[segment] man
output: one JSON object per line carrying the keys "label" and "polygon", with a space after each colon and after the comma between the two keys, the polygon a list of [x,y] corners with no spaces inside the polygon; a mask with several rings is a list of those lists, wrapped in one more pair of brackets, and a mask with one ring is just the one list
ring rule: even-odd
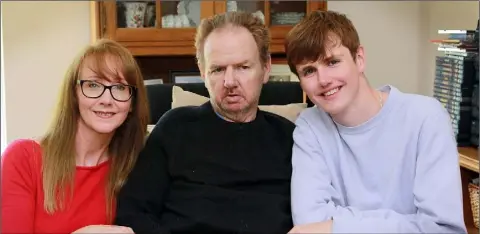
{"label": "man", "polygon": [[302,88],[316,106],[305,110],[296,121],[292,162],[292,212],[295,226],[290,233],[418,233],[466,233],[463,219],[462,196],[457,149],[448,113],[437,100],[430,97],[404,93],[390,84],[375,90],[370,86],[365,75],[365,56],[356,29],[345,15],[330,11],[312,13],[292,29],[285,42],[288,64],[299,77]]}
{"label": "man", "polygon": [[198,65],[210,96],[210,101],[199,107],[184,107],[172,109],[161,118],[149,136],[146,145],[119,196],[116,223],[131,227],[135,233],[287,233],[293,226],[290,209],[291,154],[292,153],[294,124],[282,117],[258,110],[259,97],[263,84],[267,82],[271,65],[269,53],[269,35],[268,30],[259,19],[247,13],[230,12],[203,20],[199,27],[196,39]]}

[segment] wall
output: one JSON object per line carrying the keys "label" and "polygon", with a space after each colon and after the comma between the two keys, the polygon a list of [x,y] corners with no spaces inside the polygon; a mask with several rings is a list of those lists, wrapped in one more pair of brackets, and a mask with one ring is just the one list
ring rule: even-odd
{"label": "wall", "polygon": [[1,10],[4,50],[5,99],[6,105],[7,143],[17,138],[28,138],[40,136],[46,130],[58,95],[58,90],[67,67],[74,56],[82,47],[88,44],[90,39],[89,2],[61,1],[3,1]]}
{"label": "wall", "polygon": [[[84,45],[88,44],[90,36],[89,2],[71,1],[45,1],[39,2],[3,1],[2,6],[4,52],[6,96],[7,142],[22,137],[37,137],[45,131],[53,109],[59,86],[66,68],[73,57]],[[354,21],[366,50],[367,62],[367,77],[374,86],[389,84],[395,85],[403,91],[428,94],[433,81],[432,64],[435,48],[427,41],[435,36],[437,28],[473,28],[478,18],[478,2],[427,2],[405,1],[392,2],[382,1],[329,1],[329,9],[344,12]]]}
{"label": "wall", "polygon": [[420,92],[418,79],[419,77],[419,62],[421,59],[418,52],[422,39],[420,38],[421,26],[421,2],[415,1],[404,1],[400,2],[382,1],[328,1],[328,9],[345,13],[352,21],[356,27],[360,37],[361,43],[365,47],[366,59],[366,75],[372,86],[377,87],[386,84],[391,84],[403,91],[416,93]]}

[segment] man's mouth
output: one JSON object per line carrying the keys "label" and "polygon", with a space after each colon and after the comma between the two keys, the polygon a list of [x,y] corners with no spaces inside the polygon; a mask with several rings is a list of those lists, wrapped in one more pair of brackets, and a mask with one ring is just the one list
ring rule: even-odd
{"label": "man's mouth", "polygon": [[343,86],[339,86],[339,87],[334,88],[327,91],[321,94],[322,96],[327,97],[331,96],[337,93],[342,87]]}

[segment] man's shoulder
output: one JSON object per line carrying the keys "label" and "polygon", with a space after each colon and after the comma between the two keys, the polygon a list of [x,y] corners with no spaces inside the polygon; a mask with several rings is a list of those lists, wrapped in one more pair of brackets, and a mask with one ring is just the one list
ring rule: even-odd
{"label": "man's shoulder", "polygon": [[410,93],[401,93],[401,97],[400,102],[402,104],[397,107],[406,112],[413,114],[419,118],[426,118],[431,116],[435,116],[439,114],[446,114],[447,111],[443,104],[437,99],[433,97],[420,94]]}
{"label": "man's shoulder", "polygon": [[164,113],[164,114],[159,120],[156,125],[161,125],[168,126],[180,124],[193,120],[198,119],[204,112],[204,108],[201,106],[181,106],[183,107],[178,107],[171,109]]}
{"label": "man's shoulder", "polygon": [[286,130],[292,132],[295,127],[295,124],[286,118],[276,114],[269,112],[260,110],[259,112],[261,112],[264,116],[265,120],[270,124],[275,127],[278,127]]}

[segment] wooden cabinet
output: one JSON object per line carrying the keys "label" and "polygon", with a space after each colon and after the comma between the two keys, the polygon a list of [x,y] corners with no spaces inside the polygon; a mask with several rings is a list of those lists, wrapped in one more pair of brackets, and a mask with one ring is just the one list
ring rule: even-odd
{"label": "wooden cabinet", "polygon": [[105,1],[91,1],[92,21],[92,39],[95,40],[101,37],[109,38],[117,41],[126,46],[135,56],[156,56],[195,55],[194,42],[196,27],[202,19],[220,13],[231,11],[243,11],[250,12],[264,19],[265,24],[269,27],[272,37],[271,53],[283,53],[283,40],[288,32],[296,22],[310,12],[318,9],[326,10],[326,1],[202,1],[187,0],[179,1],[158,1],[137,1],[133,2]]}
{"label": "wooden cabinet", "polygon": [[472,234],[479,234],[479,229],[474,226],[474,221],[471,202],[468,186],[473,179],[478,178],[480,170],[479,167],[479,153],[477,148],[471,147],[459,147],[458,149],[460,161],[461,171],[462,186],[463,202],[464,218],[465,224],[467,228],[467,233]]}

